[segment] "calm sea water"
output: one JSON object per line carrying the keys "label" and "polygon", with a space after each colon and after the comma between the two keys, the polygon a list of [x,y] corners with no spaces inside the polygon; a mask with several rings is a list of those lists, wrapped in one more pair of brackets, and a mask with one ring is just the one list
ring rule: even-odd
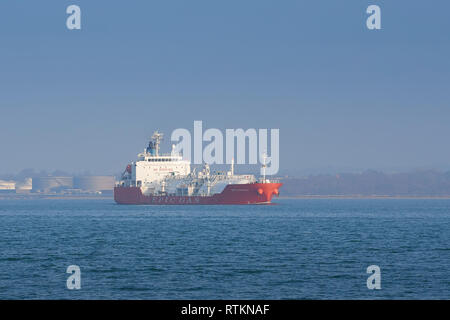
{"label": "calm sea water", "polygon": [[[108,200],[56,200],[0,201],[0,299],[277,299],[423,299],[450,299],[450,200],[364,200],[317,199],[311,200],[277,200],[278,205],[263,206],[119,206]],[[81,267],[81,290],[67,290],[66,285],[66,267],[73,264]],[[375,264],[381,268],[381,290],[368,290],[366,267]]]}

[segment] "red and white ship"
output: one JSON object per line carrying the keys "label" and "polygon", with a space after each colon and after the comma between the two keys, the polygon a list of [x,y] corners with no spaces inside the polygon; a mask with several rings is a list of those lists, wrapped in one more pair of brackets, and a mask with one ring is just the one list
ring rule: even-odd
{"label": "red and white ship", "polygon": [[252,175],[234,175],[234,163],[231,164],[231,170],[226,172],[211,172],[209,167],[206,163],[201,171],[191,170],[190,162],[183,159],[181,155],[172,150],[170,154],[159,154],[159,145],[163,135],[155,131],[148,146],[143,153],[138,154],[138,159],[127,166],[121,180],[114,189],[114,199],[119,204],[176,205],[199,204],[211,205],[218,204],[267,204],[271,202],[273,195],[278,196],[281,183],[265,179],[265,162],[263,166],[263,176],[259,181]]}

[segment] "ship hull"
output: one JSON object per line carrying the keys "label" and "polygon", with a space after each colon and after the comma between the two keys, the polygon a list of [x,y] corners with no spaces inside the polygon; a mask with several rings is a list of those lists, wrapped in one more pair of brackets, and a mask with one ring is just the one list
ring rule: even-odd
{"label": "ship hull", "polygon": [[220,193],[208,196],[187,196],[165,195],[144,195],[139,187],[115,187],[114,192],[114,199],[118,204],[139,205],[224,205],[263,204],[269,204],[274,196],[279,194],[279,188],[283,185],[280,183],[253,183],[251,184],[231,184],[226,186],[224,190]]}

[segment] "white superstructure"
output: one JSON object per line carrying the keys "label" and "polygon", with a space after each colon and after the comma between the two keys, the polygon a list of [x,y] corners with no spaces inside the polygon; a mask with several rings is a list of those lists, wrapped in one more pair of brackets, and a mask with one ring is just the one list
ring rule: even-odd
{"label": "white superstructure", "polygon": [[133,187],[140,187],[143,194],[196,195],[208,195],[219,193],[229,184],[243,184],[254,183],[256,180],[253,175],[234,175],[234,164],[231,165],[231,170],[227,172],[223,172],[211,173],[207,163],[199,173],[195,169],[191,172],[190,162],[186,160],[172,148],[172,152],[168,154],[159,154],[159,145],[162,139],[163,135],[156,131],[153,135],[148,147],[143,152],[138,154],[137,160],[128,165],[119,184],[122,186]]}

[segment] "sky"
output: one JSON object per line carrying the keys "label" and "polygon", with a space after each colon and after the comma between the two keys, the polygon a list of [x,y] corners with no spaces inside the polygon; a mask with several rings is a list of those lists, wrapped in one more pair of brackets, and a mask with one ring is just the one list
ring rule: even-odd
{"label": "sky", "polygon": [[[58,169],[73,172],[89,171],[100,174],[114,174],[121,171],[145,147],[152,132],[157,129],[168,135],[177,128],[193,129],[193,120],[202,120],[206,128],[280,128],[280,173],[298,174],[329,171],[382,170],[410,170],[416,168],[450,169],[450,60],[450,3],[446,1],[308,0],[304,1],[232,0],[109,1],[65,0],[27,1],[1,0],[0,8],[0,173],[14,173],[26,168],[51,171]],[[68,30],[66,8],[73,4],[80,6],[82,14],[82,30]],[[366,8],[373,3],[381,7],[381,30],[368,30]],[[163,149],[169,150],[171,144],[166,139]]]}

